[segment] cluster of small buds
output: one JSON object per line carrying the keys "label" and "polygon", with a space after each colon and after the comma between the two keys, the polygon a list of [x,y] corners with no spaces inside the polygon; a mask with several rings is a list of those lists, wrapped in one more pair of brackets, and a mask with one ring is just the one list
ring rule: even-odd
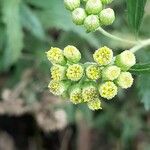
{"label": "cluster of small buds", "polygon": [[101,102],[102,99],[111,100],[117,95],[119,87],[120,88],[126,89],[132,86],[133,82],[133,78],[129,70],[136,62],[135,55],[131,51],[127,50],[124,51],[120,54],[114,57],[112,49],[105,46],[98,49],[94,52],[93,57],[94,62],[80,63],[81,55],[80,51],[74,46],[69,45],[62,50],[58,48],[53,47],[47,52],[46,52],[48,60],[53,64],[50,70],[51,74],[51,80],[48,86],[50,92],[65,99],[69,99],[73,104],[86,103],[90,110],[95,110],[102,109]]}
{"label": "cluster of small buds", "polygon": [[85,28],[87,32],[91,32],[96,30],[96,29],[102,25],[107,26],[107,25],[111,25],[114,22],[115,18],[115,14],[113,10],[114,9],[109,8],[105,8],[105,5],[109,4],[114,0],[64,0],[65,8],[72,12],[72,18],[73,22],[77,25],[83,25]]}

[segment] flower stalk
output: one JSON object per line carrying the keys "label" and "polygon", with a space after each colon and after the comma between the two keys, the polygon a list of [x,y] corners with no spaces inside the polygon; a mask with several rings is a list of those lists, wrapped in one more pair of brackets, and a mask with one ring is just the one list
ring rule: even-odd
{"label": "flower stalk", "polygon": [[147,46],[150,45],[150,39],[146,39],[148,40],[145,40],[138,42],[138,44],[129,50],[132,51],[134,53],[141,49],[142,48]]}
{"label": "flower stalk", "polygon": [[111,34],[103,29],[104,28],[100,27],[96,30],[98,31],[107,37],[111,39],[116,41],[121,42],[132,45],[136,45],[137,43],[137,41],[127,40],[116,36]]}
{"label": "flower stalk", "polygon": [[135,46],[131,48],[130,51],[132,51],[134,53],[141,49],[142,48],[147,46],[150,45],[150,39],[134,41],[132,40],[127,40],[117,36],[113,35],[106,31],[101,27],[100,27],[95,31],[98,31],[107,37],[113,40],[124,43],[129,44]]}

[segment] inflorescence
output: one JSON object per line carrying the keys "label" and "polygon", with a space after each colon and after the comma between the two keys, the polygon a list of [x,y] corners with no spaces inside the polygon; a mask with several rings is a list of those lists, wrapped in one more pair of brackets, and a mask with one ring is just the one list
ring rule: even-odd
{"label": "inflorescence", "polygon": [[50,92],[56,95],[61,96],[65,99],[69,99],[72,103],[76,104],[83,103],[87,103],[87,105],[91,110],[95,110],[102,109],[101,104],[101,99],[111,100],[116,96],[118,92],[118,88],[126,89],[132,86],[133,82],[133,78],[129,70],[136,62],[135,55],[131,51],[127,50],[124,51],[120,54],[114,57],[113,55],[113,51],[109,48],[105,46],[98,49],[94,52],[93,57],[94,62],[80,63],[81,55],[80,51],[74,46],[69,45],[63,49],[65,50],[58,49],[60,48],[53,47],[47,52],[47,56],[48,60],[53,64],[50,70],[51,74],[51,80],[48,86]]}
{"label": "inflorescence", "polygon": [[72,12],[72,17],[73,23],[75,23],[77,25],[83,25],[85,28],[87,32],[91,32],[96,30],[98,27],[103,26],[111,25],[114,22],[115,18],[115,14],[113,10],[114,9],[109,8],[105,8],[106,5],[111,3],[114,0],[64,0],[65,8]]}

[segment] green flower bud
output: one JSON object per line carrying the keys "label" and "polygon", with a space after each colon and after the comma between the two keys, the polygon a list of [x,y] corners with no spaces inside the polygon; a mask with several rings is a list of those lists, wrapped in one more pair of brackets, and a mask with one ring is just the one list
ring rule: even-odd
{"label": "green flower bud", "polygon": [[55,95],[61,95],[65,92],[63,91],[66,91],[69,85],[68,82],[64,82],[60,81],[51,80],[48,86],[49,89],[51,93],[53,93]]}
{"label": "green flower bud", "polygon": [[97,65],[93,64],[89,65],[86,67],[86,75],[89,79],[94,80],[96,80],[100,78],[101,76],[101,70]]}
{"label": "green flower bud", "polygon": [[47,52],[46,52],[48,60],[52,63],[57,64],[61,64],[62,65],[66,63],[65,56],[64,58],[63,51],[61,49],[54,47],[53,47]]}
{"label": "green flower bud", "polygon": [[105,5],[109,4],[114,0],[101,0],[101,2]]}
{"label": "green flower bud", "polygon": [[114,22],[115,18],[115,14],[113,10],[114,9],[109,8],[105,8],[107,9],[104,9],[101,11],[99,16],[101,25],[110,25]]}
{"label": "green flower bud", "polygon": [[86,4],[86,12],[89,14],[96,14],[100,13],[100,12],[102,9],[102,4],[100,0],[88,0]]}
{"label": "green flower bud", "polygon": [[79,50],[74,46],[68,45],[68,46],[64,48],[64,56],[71,62],[75,63],[79,62],[81,58],[81,54]]}
{"label": "green flower bud", "polygon": [[82,8],[76,8],[72,13],[72,18],[73,22],[77,25],[83,25],[84,21],[87,16],[85,10]]}
{"label": "green flower bud", "polygon": [[113,58],[113,51],[107,47],[105,46],[95,51],[95,53],[93,55],[94,61],[98,63],[100,65],[106,65],[110,64]]}
{"label": "green flower bud", "polygon": [[100,25],[99,19],[97,15],[89,15],[89,16],[85,18],[84,25],[85,29],[86,27],[87,32],[91,32],[96,30]]}
{"label": "green flower bud", "polygon": [[120,67],[123,71],[129,70],[134,64],[135,66],[136,60],[134,53],[133,54],[130,50],[127,50],[123,51],[120,55],[116,56],[115,63],[115,64]]}
{"label": "green flower bud", "polygon": [[92,83],[89,82],[85,83],[85,84],[82,89],[82,97],[84,100],[84,102],[86,102],[94,100],[98,97],[98,93],[96,85]]}
{"label": "green flower bud", "polygon": [[81,79],[83,77],[84,71],[83,67],[81,65],[77,64],[72,64],[74,65],[70,65],[67,70],[67,75],[66,73],[67,78],[73,81],[77,81]]}
{"label": "green flower bud", "polygon": [[100,96],[109,100],[116,96],[117,94],[118,88],[117,87],[113,82],[109,81],[107,82],[106,82],[100,85],[99,90]]}
{"label": "green flower bud", "polygon": [[72,11],[80,6],[80,0],[64,0],[64,2],[66,9],[70,10],[71,11]]}
{"label": "green flower bud", "polygon": [[118,78],[117,81],[117,83],[121,88],[126,89],[132,86],[133,82],[133,78],[131,74],[132,73],[126,72],[121,72],[121,73]]}
{"label": "green flower bud", "polygon": [[113,80],[117,79],[120,74],[121,70],[119,67],[112,65],[113,66],[108,66],[104,68],[102,72],[102,76],[104,80],[109,80],[113,81]]}
{"label": "green flower bud", "polygon": [[89,101],[87,105],[88,105],[89,109],[94,110],[92,111],[102,109],[101,105],[101,101],[97,98],[95,100]]}
{"label": "green flower bud", "polygon": [[60,81],[65,79],[66,69],[67,68],[59,65],[55,65],[51,67],[51,78],[56,81]]}
{"label": "green flower bud", "polygon": [[75,104],[78,104],[84,102],[82,98],[82,91],[79,85],[75,85],[74,87],[73,85],[70,91],[70,101]]}

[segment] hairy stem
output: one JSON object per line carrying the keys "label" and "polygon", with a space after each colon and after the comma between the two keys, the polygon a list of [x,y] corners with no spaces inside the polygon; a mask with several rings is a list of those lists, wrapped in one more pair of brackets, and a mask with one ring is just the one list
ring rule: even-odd
{"label": "hairy stem", "polygon": [[104,35],[114,40],[125,43],[132,45],[138,44],[137,43],[137,41],[133,41],[124,39],[111,34],[104,30],[104,29],[100,27],[96,30],[102,33]]}
{"label": "hairy stem", "polygon": [[150,39],[146,39],[148,40],[144,40],[138,43],[137,45],[130,49],[133,53],[134,53],[142,48],[147,46],[150,45]]}

